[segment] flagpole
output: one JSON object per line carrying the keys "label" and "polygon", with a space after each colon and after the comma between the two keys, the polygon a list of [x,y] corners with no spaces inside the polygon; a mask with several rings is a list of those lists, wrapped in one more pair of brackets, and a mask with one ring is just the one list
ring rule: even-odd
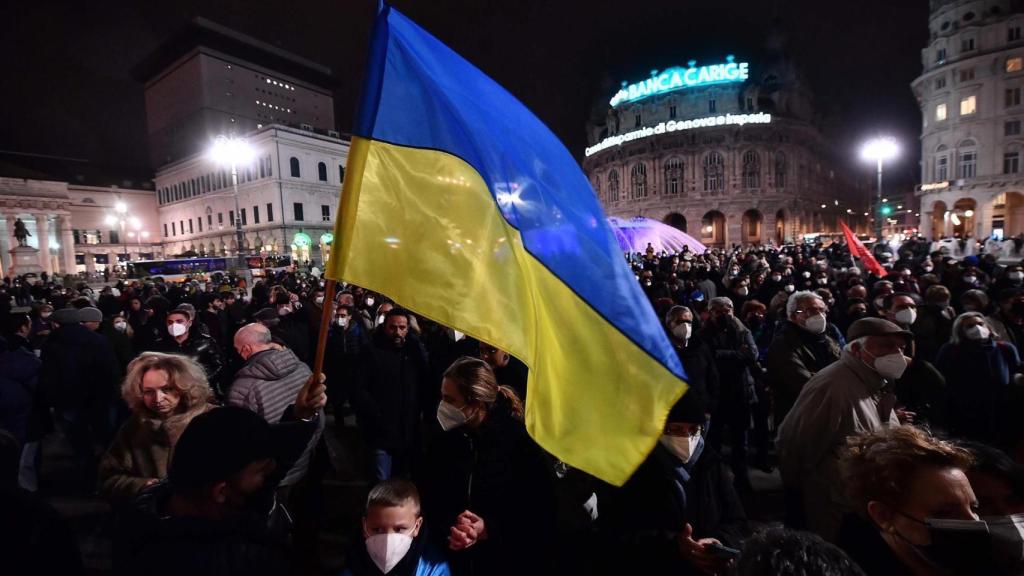
{"label": "flagpole", "polygon": [[314,376],[318,379],[323,372],[323,366],[327,339],[331,318],[334,313],[334,302],[336,287],[336,281],[333,279],[328,279],[325,288],[325,294],[320,324],[316,346],[315,359],[313,369]]}

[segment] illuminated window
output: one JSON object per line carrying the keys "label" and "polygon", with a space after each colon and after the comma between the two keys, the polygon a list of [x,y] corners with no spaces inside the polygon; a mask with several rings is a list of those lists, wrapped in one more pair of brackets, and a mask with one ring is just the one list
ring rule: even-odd
{"label": "illuminated window", "polygon": [[976,96],[972,95],[961,99],[960,104],[960,116],[973,115],[976,111]]}
{"label": "illuminated window", "polygon": [[760,158],[757,152],[751,150],[746,152],[743,157],[743,167],[742,169],[743,185],[745,189],[755,189],[760,187]]}
{"label": "illuminated window", "polygon": [[1018,72],[1024,69],[1024,60],[1020,57],[1015,57],[1007,59],[1005,69],[1007,73]]}
{"label": "illuminated window", "polygon": [[631,170],[631,184],[632,198],[647,198],[647,178],[646,165],[642,163],[636,163]]}
{"label": "illuminated window", "polygon": [[683,167],[683,163],[679,158],[675,157],[668,160],[665,165],[665,174],[666,186],[668,194],[677,195],[680,193],[682,183]]}
{"label": "illuminated window", "polygon": [[942,121],[946,119],[947,115],[947,106],[945,103],[941,103],[936,106],[935,111],[935,117],[936,121]]}
{"label": "illuminated window", "polygon": [[724,159],[721,154],[715,152],[711,152],[704,158],[703,175],[703,187],[705,191],[721,191],[724,187]]}

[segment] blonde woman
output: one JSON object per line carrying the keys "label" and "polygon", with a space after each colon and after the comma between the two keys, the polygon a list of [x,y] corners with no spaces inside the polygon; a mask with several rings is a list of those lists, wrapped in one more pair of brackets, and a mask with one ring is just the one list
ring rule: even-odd
{"label": "blonde woman", "polygon": [[194,417],[213,408],[211,389],[200,365],[188,357],[147,351],[131,362],[122,387],[122,397],[131,410],[132,415],[119,431],[111,446],[102,457],[99,467],[99,492],[115,504],[127,503],[143,488],[166,476],[173,449],[181,433]]}

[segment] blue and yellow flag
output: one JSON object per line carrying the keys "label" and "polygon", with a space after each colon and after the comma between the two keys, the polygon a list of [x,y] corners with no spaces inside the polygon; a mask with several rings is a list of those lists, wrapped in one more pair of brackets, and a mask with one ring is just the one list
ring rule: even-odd
{"label": "blue and yellow flag", "polygon": [[654,446],[670,406],[685,392],[683,369],[615,241],[591,187],[571,155],[545,125],[507,91],[396,10],[383,5],[375,21],[362,97],[351,146],[327,275],[386,294],[405,307],[511,353],[530,366],[526,423],[530,435],[546,450],[571,465],[618,486],[625,482]]}

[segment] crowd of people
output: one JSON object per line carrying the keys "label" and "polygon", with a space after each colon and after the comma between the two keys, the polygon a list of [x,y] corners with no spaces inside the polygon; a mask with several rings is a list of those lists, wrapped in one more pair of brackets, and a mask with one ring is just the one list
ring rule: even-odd
{"label": "crowd of people", "polygon": [[[318,530],[322,529],[325,436],[353,421],[359,446],[343,456],[363,472],[365,505],[345,556],[346,574],[484,575],[497,574],[1018,574],[1024,567],[1017,513],[1024,513],[1024,374],[1017,346],[1024,343],[1024,267],[986,255],[957,259],[913,237],[898,246],[878,246],[885,274],[868,274],[843,243],[740,247],[659,255],[652,249],[626,258],[687,372],[688,391],[670,410],[656,447],[623,487],[609,486],[543,451],[525,431],[529,367],[499,348],[407,311],[381,294],[346,284],[328,301],[323,278],[295,269],[272,274],[251,284],[227,274],[178,283],[149,279],[94,286],[73,282],[4,280],[0,293],[4,341],[0,347],[0,508],[15,514],[0,522],[18,535],[0,545],[15,571],[82,573],[81,558],[66,524],[45,502],[50,489],[43,440],[53,433],[66,439],[73,454],[74,490],[109,501],[115,574],[318,574]],[[784,491],[784,514],[752,523],[746,513],[757,496],[750,471],[778,468]],[[323,374],[317,379],[311,370],[325,306],[330,317]]]}

